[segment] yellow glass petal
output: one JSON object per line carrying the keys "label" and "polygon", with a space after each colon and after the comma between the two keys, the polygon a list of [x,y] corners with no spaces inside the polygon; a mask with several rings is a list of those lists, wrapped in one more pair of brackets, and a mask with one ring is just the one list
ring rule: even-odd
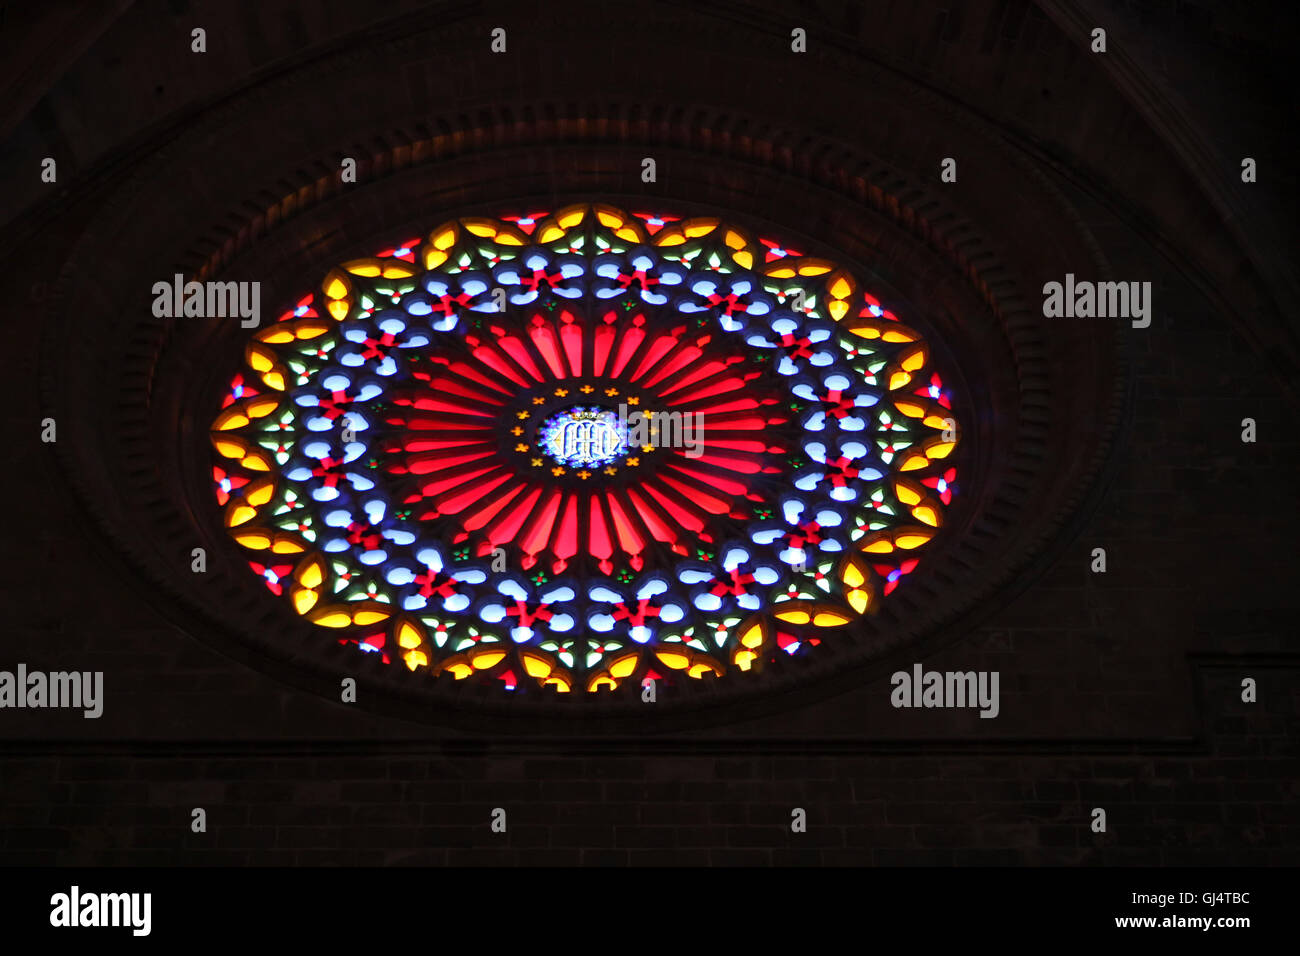
{"label": "yellow glass petal", "polygon": [[249,506],[243,503],[232,503],[232,506],[227,510],[226,523],[228,527],[235,527],[245,523],[255,517],[257,513],[256,509]]}
{"label": "yellow glass petal", "polygon": [[537,654],[525,653],[521,655],[525,671],[529,676],[540,679],[550,674],[553,669],[553,663]]}
{"label": "yellow glass petal", "polygon": [[901,503],[908,506],[916,504],[922,500],[922,495],[918,492],[908,485],[900,481],[895,481],[895,493]]}
{"label": "yellow glass petal", "polygon": [[246,351],[246,359],[249,365],[254,371],[263,372],[270,370],[275,366],[275,359],[268,349],[263,347],[250,345]]}
{"label": "yellow glass petal", "polygon": [[656,655],[663,664],[674,669],[685,669],[690,663],[690,656],[685,652],[669,649],[661,649],[656,652]]}
{"label": "yellow glass petal", "polygon": [[324,570],[322,564],[316,561],[312,561],[300,570],[297,576],[299,583],[306,588],[314,588],[319,586],[324,580]]}
{"label": "yellow glass petal", "polygon": [[345,609],[322,609],[310,615],[312,622],[320,626],[332,628],[343,628],[352,624],[352,619]]}
{"label": "yellow glass petal", "polygon": [[918,520],[928,525],[937,527],[939,523],[938,515],[934,508],[927,505],[921,505],[912,509],[913,516]]}
{"label": "yellow glass petal", "polygon": [[471,662],[474,669],[481,670],[490,668],[505,658],[507,652],[503,650],[489,649],[491,650],[479,651],[471,656]]}
{"label": "yellow glass petal", "polygon": [[612,676],[619,679],[629,676],[635,669],[639,659],[639,655],[635,653],[618,658],[609,665],[609,671]]}
{"label": "yellow glass petal", "polygon": [[300,321],[295,327],[294,331],[297,338],[301,340],[309,339],[317,337],[328,331],[330,327],[322,320],[317,318],[311,318]]}
{"label": "yellow glass petal", "polygon": [[313,591],[305,588],[295,590],[292,595],[293,602],[296,612],[301,615],[305,614],[313,608],[317,602],[319,596]]}
{"label": "yellow glass petal", "polygon": [[799,609],[794,609],[775,613],[776,617],[781,620],[794,624],[804,624],[809,622],[811,617],[807,611]]}
{"label": "yellow glass petal", "polygon": [[272,538],[270,534],[263,530],[249,530],[233,534],[234,540],[245,547],[254,550],[265,550],[270,546]]}
{"label": "yellow glass petal", "polygon": [[281,400],[273,396],[258,396],[245,403],[245,410],[249,417],[253,419],[265,417],[279,407]]}
{"label": "yellow glass petal", "polygon": [[423,642],[424,636],[421,630],[410,621],[402,621],[397,627],[397,640],[400,647],[408,649],[419,647]]}
{"label": "yellow glass petal", "polygon": [[250,420],[243,410],[237,407],[233,407],[226,410],[214,421],[213,428],[219,430],[228,430],[237,429],[249,424]]}
{"label": "yellow glass petal", "polygon": [[845,624],[850,619],[839,613],[827,611],[822,611],[817,613],[813,617],[812,622],[814,626],[825,627],[837,626]]}
{"label": "yellow glass petal", "polygon": [[577,205],[561,211],[557,216],[557,220],[560,226],[564,227],[566,230],[580,223],[584,218],[586,211],[586,205]]}
{"label": "yellow glass petal", "polygon": [[444,251],[450,248],[456,241],[457,231],[453,223],[435,234],[431,241],[435,249]]}
{"label": "yellow glass petal", "polygon": [[245,491],[244,499],[253,506],[259,507],[267,502],[273,497],[275,490],[275,485],[273,481],[262,479],[251,484]]}
{"label": "yellow glass petal", "polygon": [[228,458],[242,459],[246,452],[246,446],[242,443],[214,437],[213,443],[218,453]]}

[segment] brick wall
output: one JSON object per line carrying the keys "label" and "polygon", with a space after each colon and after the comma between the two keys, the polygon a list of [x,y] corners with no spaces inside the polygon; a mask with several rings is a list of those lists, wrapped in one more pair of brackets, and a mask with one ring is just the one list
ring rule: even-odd
{"label": "brick wall", "polygon": [[[164,747],[48,756],[6,756],[0,818],[0,865],[416,864],[431,865],[868,865],[1115,865],[1300,864],[1300,760],[1292,736],[1300,700],[1296,669],[1263,667],[1258,705],[1235,704],[1238,667],[1201,659],[1194,669],[1206,709],[1206,737],[1188,741],[1036,746],[1025,742],[876,746],[871,753],[823,746],[738,748],[729,753],[679,753],[641,741],[584,752],[495,746],[362,748],[198,745],[187,752]],[[1088,825],[1093,806],[1107,809],[1107,833],[1093,833]],[[207,833],[190,832],[190,812],[199,806],[208,813]],[[507,832],[492,833],[488,818],[497,806],[507,811]],[[791,810],[807,810],[807,833],[790,832]]]}

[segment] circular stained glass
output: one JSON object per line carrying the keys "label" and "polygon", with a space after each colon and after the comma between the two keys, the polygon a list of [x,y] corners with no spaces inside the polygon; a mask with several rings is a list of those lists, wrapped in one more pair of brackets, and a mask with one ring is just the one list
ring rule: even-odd
{"label": "circular stained glass", "polygon": [[959,439],[952,400],[920,334],[867,292],[852,271],[714,218],[682,218],[583,204],[548,213],[454,220],[369,258],[342,263],[272,326],[254,333],[212,429],[216,497],[230,532],[268,588],[324,632],[395,665],[456,679],[486,680],[514,693],[598,692],[633,680],[743,676],[781,655],[808,655],[880,604],[915,567],[956,491],[957,474],[946,462]]}

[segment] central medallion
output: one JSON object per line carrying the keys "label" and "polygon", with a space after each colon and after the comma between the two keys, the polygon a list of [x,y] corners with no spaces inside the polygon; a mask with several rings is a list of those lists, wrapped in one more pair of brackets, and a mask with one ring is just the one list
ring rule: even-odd
{"label": "central medallion", "polygon": [[596,407],[576,406],[557,413],[543,423],[538,435],[540,448],[559,464],[569,466],[597,466],[610,464],[626,456],[625,426],[615,411]]}

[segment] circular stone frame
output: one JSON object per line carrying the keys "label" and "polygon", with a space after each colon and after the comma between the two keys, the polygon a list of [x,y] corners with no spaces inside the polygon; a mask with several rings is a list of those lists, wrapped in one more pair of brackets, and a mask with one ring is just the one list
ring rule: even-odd
{"label": "circular stone frame", "polygon": [[[493,732],[599,734],[674,730],[761,715],[848,690],[961,635],[1033,578],[1095,499],[1129,388],[1120,334],[1050,325],[1033,296],[1043,277],[1104,266],[1078,217],[1040,174],[976,124],[968,126],[973,149],[1009,171],[1027,205],[1057,211],[1048,243],[1011,214],[970,221],[937,190],[901,177],[892,166],[834,140],[804,137],[797,153],[782,145],[791,137],[751,116],[718,116],[704,131],[692,120],[646,125],[634,108],[566,119],[563,106],[543,103],[393,126],[370,140],[357,186],[343,186],[334,172],[302,172],[301,157],[332,152],[325,128],[317,145],[279,144],[259,157],[234,155],[202,192],[186,188],[207,144],[240,119],[240,103],[220,109],[163,148],[107,201],[70,259],[44,317],[41,368],[43,410],[60,422],[59,458],[77,497],[111,545],[148,584],[160,609],[199,639],[286,683],[337,700],[340,676],[357,677],[362,707],[404,718]],[[331,267],[445,219],[592,199],[720,216],[844,264],[905,322],[921,330],[962,409],[963,440],[954,459],[964,484],[920,567],[872,619],[818,653],[742,681],[693,681],[646,714],[636,688],[557,701],[520,701],[449,679],[432,681],[328,645],[253,577],[211,508],[208,427],[247,333],[237,323],[155,319],[150,310],[152,284],[173,277],[262,282],[263,312],[271,314]],[[1062,424],[1083,413],[1097,423],[1067,449]],[[288,95],[301,75],[248,91],[254,101]],[[935,99],[922,104],[938,123],[974,123]],[[659,156],[661,186],[639,182],[640,157]],[[138,210],[162,194],[172,202],[165,219],[141,217]],[[207,573],[194,574],[190,556],[196,546],[209,554]],[[925,94],[913,89],[899,100],[914,110]],[[271,184],[250,204],[247,182]],[[132,250],[109,263],[105,248]]]}

